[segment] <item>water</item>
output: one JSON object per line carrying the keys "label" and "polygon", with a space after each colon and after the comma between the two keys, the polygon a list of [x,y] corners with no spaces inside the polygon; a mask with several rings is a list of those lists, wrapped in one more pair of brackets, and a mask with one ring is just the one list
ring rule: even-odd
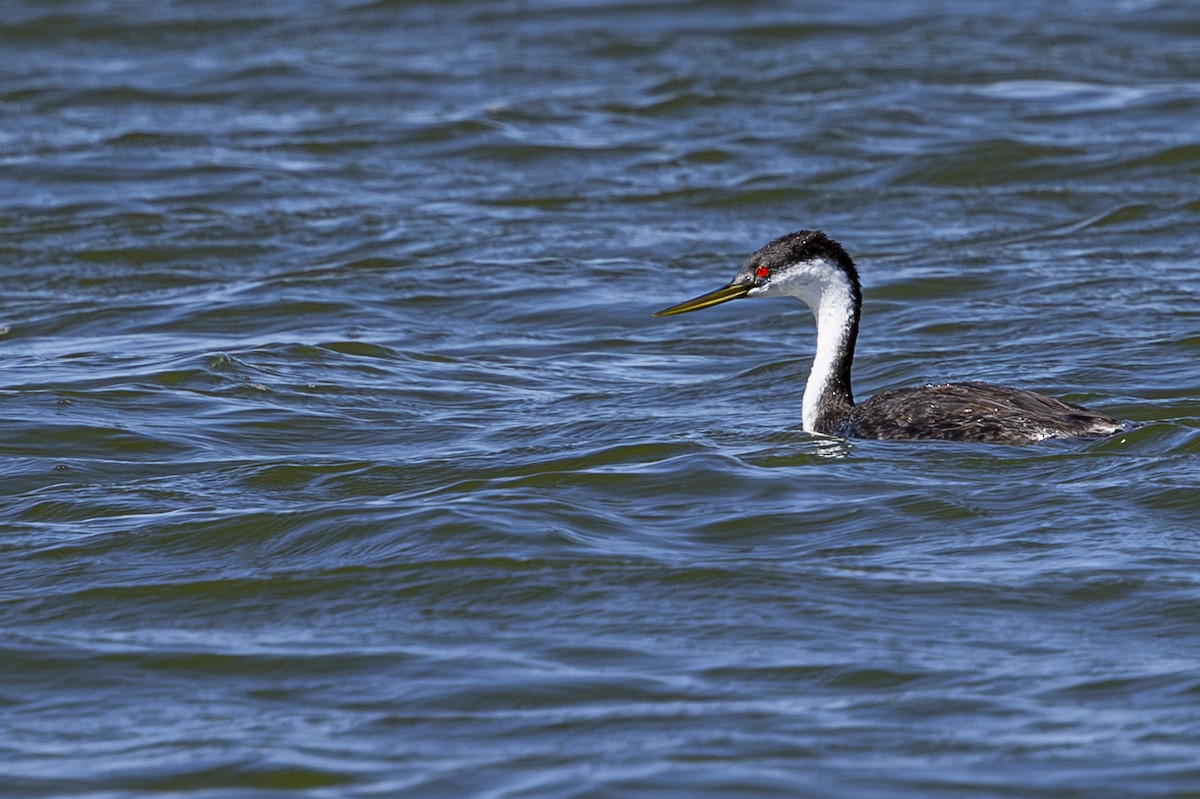
{"label": "water", "polygon": [[[6,796],[619,797],[1179,797],[1200,795],[1200,264],[1200,18],[1191,2],[771,3],[19,2],[0,2],[0,350],[4,363],[0,400],[0,792]],[[765,240],[800,227],[822,227],[849,248],[865,280],[866,308],[855,374],[858,395],[936,379],[985,379],[1045,391],[1139,423],[1115,439],[1024,448],[816,440],[799,430],[800,393],[812,347],[811,318],[797,302],[747,302],[662,320],[651,311],[718,286]]]}

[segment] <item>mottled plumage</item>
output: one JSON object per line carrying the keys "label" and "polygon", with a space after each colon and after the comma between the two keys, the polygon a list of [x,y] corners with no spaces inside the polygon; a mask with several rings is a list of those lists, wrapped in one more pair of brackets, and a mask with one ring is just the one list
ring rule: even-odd
{"label": "mottled plumage", "polygon": [[728,286],[658,312],[657,316],[681,313],[744,297],[780,295],[799,298],[811,308],[817,323],[817,348],[803,398],[803,427],[813,433],[868,439],[930,439],[1015,444],[1027,444],[1051,438],[1107,436],[1128,428],[1125,424],[1108,416],[1029,391],[978,382],[932,384],[883,392],[856,406],[851,389],[851,371],[861,309],[861,291],[855,264],[841,246],[820,231],[802,230],[777,238],[749,256]]}
{"label": "mottled plumage", "polygon": [[1029,443],[1051,438],[1108,436],[1125,428],[1120,422],[1103,414],[1033,392],[983,382],[960,382],[904,388],[882,392],[853,407],[839,432],[848,437],[875,439],[926,439],[1015,443]]}

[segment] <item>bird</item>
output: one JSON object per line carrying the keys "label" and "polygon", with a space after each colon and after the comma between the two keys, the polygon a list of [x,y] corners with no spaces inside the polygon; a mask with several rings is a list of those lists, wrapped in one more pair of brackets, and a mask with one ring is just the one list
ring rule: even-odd
{"label": "bird", "polygon": [[799,230],[773,239],[748,257],[728,285],[656,312],[654,316],[667,316],[698,310],[741,298],[786,296],[802,300],[813,313],[817,329],[815,354],[802,399],[802,429],[810,433],[845,438],[885,440],[931,440],[1026,445],[1049,439],[1106,437],[1128,429],[1128,425],[1110,416],[1034,392],[985,382],[945,382],[884,391],[857,405],[852,397],[851,372],[861,313],[862,293],[856,266],[843,247],[820,230]]}

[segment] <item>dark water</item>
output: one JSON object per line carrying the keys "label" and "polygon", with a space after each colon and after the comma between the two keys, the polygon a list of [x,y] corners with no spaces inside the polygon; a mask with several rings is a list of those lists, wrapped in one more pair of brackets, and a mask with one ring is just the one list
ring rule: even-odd
{"label": "dark water", "polygon": [[[0,2],[0,477],[0,795],[31,796],[594,797],[1200,797],[1200,12],[1193,2],[584,3],[580,2],[12,2]],[[650,311],[720,285],[765,240],[798,227],[824,227],[857,257],[867,288],[856,376],[858,394],[936,379],[987,379],[1045,391],[1140,423],[1117,439],[1026,448],[816,440],[799,430],[800,393],[812,345],[811,317],[797,302],[751,302],[665,320]]]}

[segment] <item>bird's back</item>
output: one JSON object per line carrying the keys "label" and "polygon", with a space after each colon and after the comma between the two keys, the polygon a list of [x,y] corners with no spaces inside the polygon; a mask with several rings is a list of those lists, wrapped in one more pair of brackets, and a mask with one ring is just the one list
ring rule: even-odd
{"label": "bird's back", "polygon": [[877,439],[926,439],[1023,444],[1054,438],[1107,436],[1126,429],[1124,424],[1112,417],[1032,392],[981,382],[963,382],[926,385],[883,392],[854,407],[844,427],[843,434],[854,438]]}

